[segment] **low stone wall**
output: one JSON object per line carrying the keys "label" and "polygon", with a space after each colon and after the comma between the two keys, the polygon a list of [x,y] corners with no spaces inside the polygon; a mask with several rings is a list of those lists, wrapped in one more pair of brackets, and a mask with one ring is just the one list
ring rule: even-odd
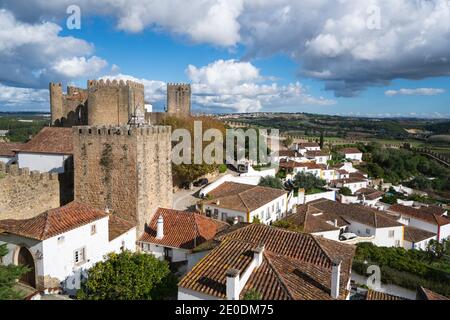
{"label": "low stone wall", "polygon": [[54,173],[42,173],[35,171],[30,172],[26,167],[21,169],[16,165],[10,165],[0,162],[0,220],[7,219],[26,219],[36,216],[49,209],[60,207],[60,185],[58,179],[58,174]]}

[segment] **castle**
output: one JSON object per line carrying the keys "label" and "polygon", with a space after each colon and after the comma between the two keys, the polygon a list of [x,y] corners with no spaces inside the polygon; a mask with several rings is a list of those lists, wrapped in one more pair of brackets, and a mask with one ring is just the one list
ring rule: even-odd
{"label": "castle", "polygon": [[63,94],[61,84],[50,83],[50,101],[52,125],[57,126],[73,127],[74,155],[74,199],[106,210],[136,224],[138,233],[143,232],[146,225],[159,207],[171,208],[173,187],[171,165],[171,127],[157,125],[168,115],[172,116],[185,117],[190,115],[190,100],[191,90],[189,84],[167,84],[167,113],[155,112],[145,112],[144,85],[132,81],[88,80],[87,89],[83,89],[69,86],[66,94]]}
{"label": "castle", "polygon": [[87,89],[68,86],[66,95],[63,93],[61,83],[50,83],[49,87],[50,95],[51,121],[54,126],[70,127],[80,125],[107,125],[118,126],[136,123],[141,124],[145,122],[155,124],[161,123],[166,115],[181,117],[188,117],[191,113],[191,89],[190,84],[167,84],[167,100],[166,113],[158,112],[146,112],[145,108],[144,85],[132,81],[102,80],[89,80],[87,84]]}

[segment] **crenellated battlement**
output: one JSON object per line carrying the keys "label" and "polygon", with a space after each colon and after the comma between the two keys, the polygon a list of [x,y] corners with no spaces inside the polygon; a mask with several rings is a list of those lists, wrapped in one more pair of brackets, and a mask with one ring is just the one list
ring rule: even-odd
{"label": "crenellated battlement", "polygon": [[29,168],[21,168],[16,164],[8,165],[3,162],[0,162],[0,173],[6,174],[10,176],[19,177],[19,176],[24,177],[28,177],[32,180],[36,181],[45,180],[58,180],[58,174],[56,173],[41,172],[37,171],[32,171],[31,172]]}
{"label": "crenellated battlement", "polygon": [[82,126],[74,127],[73,130],[75,135],[86,136],[94,135],[101,136],[108,136],[119,135],[126,136],[147,135],[162,134],[171,133],[171,126],[159,126],[145,125],[140,127],[134,126]]}
{"label": "crenellated battlement", "polygon": [[144,85],[140,83],[128,80],[127,81],[121,80],[99,79],[101,80],[88,80],[87,85],[88,88],[103,87],[130,87],[138,89],[144,89]]}
{"label": "crenellated battlement", "polygon": [[188,83],[168,83],[167,86],[169,88],[176,88],[187,89],[191,89],[191,85]]}

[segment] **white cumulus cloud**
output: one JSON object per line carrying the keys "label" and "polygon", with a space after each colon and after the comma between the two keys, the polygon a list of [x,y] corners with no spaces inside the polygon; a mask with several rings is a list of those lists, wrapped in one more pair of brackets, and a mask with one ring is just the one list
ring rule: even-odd
{"label": "white cumulus cloud", "polygon": [[83,40],[72,37],[64,37],[59,35],[62,29],[56,23],[46,22],[28,23],[17,20],[12,12],[0,8],[0,82],[8,86],[34,87],[39,88],[47,87],[50,81],[69,81],[81,76],[85,77],[94,76],[107,65],[106,61],[93,55],[94,49],[93,45]]}

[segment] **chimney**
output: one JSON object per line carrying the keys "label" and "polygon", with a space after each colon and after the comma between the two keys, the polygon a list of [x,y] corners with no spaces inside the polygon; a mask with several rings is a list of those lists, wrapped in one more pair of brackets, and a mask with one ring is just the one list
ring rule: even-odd
{"label": "chimney", "polygon": [[164,224],[163,217],[160,215],[157,221],[157,232],[156,239],[162,239],[164,236]]}
{"label": "chimney", "polygon": [[331,297],[335,299],[339,297],[340,277],[341,261],[335,261],[332,263],[332,267],[331,286]]}
{"label": "chimney", "polygon": [[239,277],[239,270],[230,268],[227,272],[226,275],[226,292],[227,300],[239,300],[240,290]]}
{"label": "chimney", "polygon": [[255,268],[260,267],[263,261],[263,259],[264,245],[261,245],[252,250],[253,254],[253,260],[255,263]]}
{"label": "chimney", "polygon": [[338,227],[338,220],[336,219],[334,219],[334,226],[337,227]]}
{"label": "chimney", "polygon": [[235,216],[233,220],[233,224],[235,225],[239,223],[239,219],[238,216]]}

